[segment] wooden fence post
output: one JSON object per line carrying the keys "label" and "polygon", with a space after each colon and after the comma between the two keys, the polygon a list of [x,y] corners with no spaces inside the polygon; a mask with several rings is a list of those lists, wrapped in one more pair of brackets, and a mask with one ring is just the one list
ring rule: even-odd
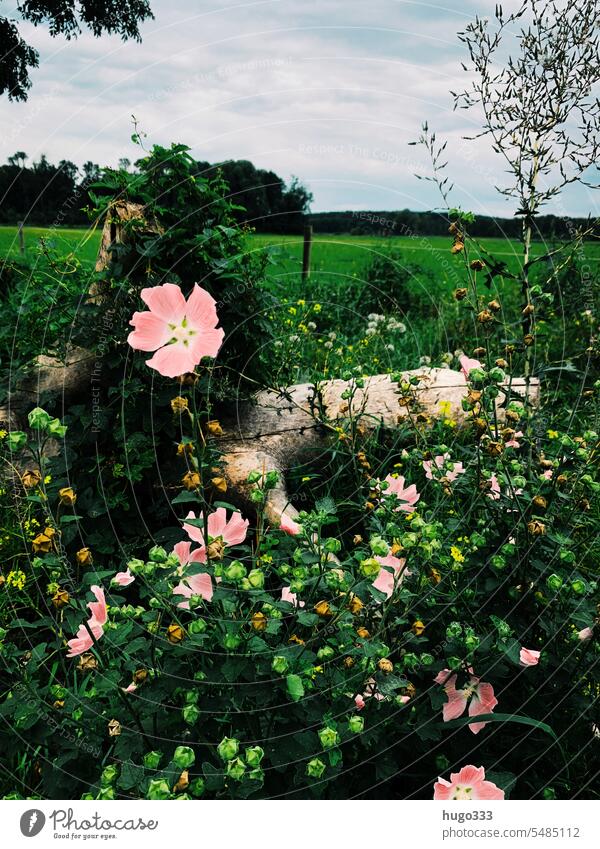
{"label": "wooden fence post", "polygon": [[19,249],[22,256],[25,252],[24,230],[23,225],[24,223],[21,219],[18,223],[18,229]]}
{"label": "wooden fence post", "polygon": [[310,275],[311,252],[313,229],[311,224],[306,224],[304,228],[303,258],[302,265],[302,280],[306,281]]}

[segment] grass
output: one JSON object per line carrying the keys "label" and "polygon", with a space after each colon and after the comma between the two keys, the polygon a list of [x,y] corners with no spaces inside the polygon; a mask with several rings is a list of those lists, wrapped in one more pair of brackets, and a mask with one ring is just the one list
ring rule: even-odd
{"label": "grass", "polygon": [[[373,237],[316,235],[313,242],[311,272],[308,282],[301,279],[303,237],[256,234],[248,237],[249,251],[269,248],[272,262],[264,285],[291,305],[300,299],[323,306],[318,320],[319,332],[339,331],[346,345],[362,340],[367,313],[378,312],[396,316],[407,324],[407,332],[398,343],[390,367],[415,367],[420,356],[438,357],[442,352],[473,344],[480,331],[452,297],[453,290],[464,285],[464,258],[450,254],[451,237]],[[74,253],[86,272],[92,273],[100,239],[100,229],[92,231],[85,228],[25,228],[25,259],[31,266],[45,263],[41,242],[61,254]],[[387,283],[382,285],[383,297],[378,297],[377,285],[365,285],[365,273],[375,256],[394,250],[401,258],[403,286],[412,305],[410,309],[385,296]],[[497,278],[490,292],[481,286],[483,298],[498,298],[511,314],[518,315],[520,296],[514,280]],[[518,272],[520,263],[520,243],[491,238],[483,243],[489,254],[504,261],[511,272]],[[0,257],[19,258],[19,247],[16,227],[0,227]],[[587,243],[584,255],[595,274],[600,256],[600,244]],[[296,333],[288,317],[274,316],[279,332]],[[542,257],[551,246],[535,242],[532,254]],[[373,356],[370,350],[364,350],[364,357]],[[512,335],[514,328],[507,328],[507,334]],[[304,369],[300,368],[297,374],[304,375]]]}

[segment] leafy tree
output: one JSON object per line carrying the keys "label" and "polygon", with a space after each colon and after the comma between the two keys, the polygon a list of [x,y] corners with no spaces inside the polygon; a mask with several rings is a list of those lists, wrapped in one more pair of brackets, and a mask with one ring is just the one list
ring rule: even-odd
{"label": "leafy tree", "polygon": [[[104,33],[117,33],[125,40],[132,38],[140,42],[139,24],[145,20],[153,17],[149,3],[145,0],[45,0],[21,0],[16,7],[21,17],[35,25],[48,24],[51,37],[61,35],[68,39],[75,38],[82,32],[82,25],[87,26],[97,38]],[[39,53],[26,43],[19,33],[18,22],[0,16],[0,94],[7,93],[10,100],[25,101],[31,84],[28,70],[39,66]]]}

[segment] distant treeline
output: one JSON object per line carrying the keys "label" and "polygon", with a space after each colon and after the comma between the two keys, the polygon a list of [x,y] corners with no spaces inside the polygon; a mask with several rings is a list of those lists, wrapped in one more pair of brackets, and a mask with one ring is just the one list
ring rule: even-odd
{"label": "distant treeline", "polygon": [[[310,222],[317,233],[392,236],[405,235],[417,237],[447,234],[448,220],[443,214],[434,212],[392,211],[349,211],[310,213],[311,194],[296,177],[288,184],[273,171],[258,169],[247,160],[232,160],[216,164],[198,161],[198,174],[208,176],[220,171],[229,187],[229,195],[240,208],[237,212],[238,220],[262,232],[298,234],[305,223]],[[62,160],[56,165],[50,163],[44,155],[29,165],[27,153],[19,151],[8,158],[7,164],[0,166],[0,223],[11,225],[22,219],[29,226],[85,225],[90,221],[85,210],[89,206],[88,189],[101,175],[101,167],[89,160],[80,168],[68,160]],[[470,229],[474,236],[519,238],[521,225],[520,218],[498,219],[479,215]],[[545,239],[564,239],[572,235],[574,229],[585,224],[586,219],[569,219],[547,214],[537,219],[537,237]],[[120,159],[119,168],[135,172],[135,165],[126,159]]]}
{"label": "distant treeline", "polygon": [[[307,217],[316,233],[339,234],[422,237],[448,234],[449,219],[444,214],[435,212],[415,212],[408,210],[396,211],[348,211],[311,213]],[[475,222],[469,226],[469,232],[475,237],[506,237],[517,240],[521,234],[521,219],[517,218],[504,219],[485,216],[477,216]],[[570,238],[575,230],[588,224],[588,218],[566,218],[550,215],[537,217],[537,229],[534,237],[546,240]]]}
{"label": "distant treeline", "polygon": [[[64,160],[53,166],[44,155],[29,165],[27,153],[20,151],[8,158],[7,164],[0,166],[0,223],[13,224],[22,219],[30,226],[84,225],[90,221],[85,210],[89,205],[88,190],[101,175],[101,167],[92,162],[86,162],[80,170],[72,161]],[[295,178],[288,184],[274,172],[256,168],[250,161],[241,160],[214,164],[198,161],[198,173],[208,177],[220,171],[229,187],[228,193],[239,208],[237,212],[238,220],[263,232],[290,233],[301,232],[306,213],[312,200],[310,192]],[[120,168],[135,172],[135,166],[126,158],[119,161]]]}

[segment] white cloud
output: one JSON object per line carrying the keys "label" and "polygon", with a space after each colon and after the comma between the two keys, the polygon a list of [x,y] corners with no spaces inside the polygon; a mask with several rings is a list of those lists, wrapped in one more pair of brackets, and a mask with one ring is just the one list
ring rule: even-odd
{"label": "white cloud", "polygon": [[[5,131],[0,139],[0,158],[23,148],[34,158],[44,152],[53,160],[66,159],[114,164],[123,154],[133,159],[137,153],[130,143],[132,113],[139,119],[151,142],[185,141],[200,160],[247,158],[286,177],[296,174],[315,192],[315,209],[366,208],[430,208],[440,203],[432,187],[412,175],[425,169],[424,151],[407,145],[417,137],[424,118],[449,141],[450,172],[456,185],[456,203],[489,214],[511,214],[492,186],[503,179],[502,166],[484,141],[474,142],[468,156],[461,136],[475,129],[469,112],[453,112],[450,91],[465,84],[459,61],[464,57],[456,34],[476,13],[494,13],[488,0],[433,4],[403,0],[371,0],[367,3],[332,0],[263,0],[245,3],[219,2],[198,12],[190,2],[153,0],[156,19],[143,25],[143,44],[123,43],[116,37],[93,38],[88,32],[75,42],[51,38],[43,28],[23,27],[27,39],[40,51],[41,67],[32,74],[34,86],[25,105],[0,101],[0,117]],[[591,192],[578,187],[565,195],[564,210],[572,214],[593,210]]]}

